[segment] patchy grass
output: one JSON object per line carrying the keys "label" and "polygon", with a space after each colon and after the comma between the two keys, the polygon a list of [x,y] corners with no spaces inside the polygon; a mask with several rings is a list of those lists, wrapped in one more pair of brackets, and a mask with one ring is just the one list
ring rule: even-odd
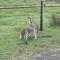
{"label": "patchy grass", "polygon": [[36,4],[40,4],[40,1],[42,0],[29,0],[31,1],[27,0],[0,0],[0,6],[4,6],[17,5],[26,5],[31,4],[29,5],[33,4],[32,5]]}
{"label": "patchy grass", "polygon": [[[15,5],[30,5],[28,4],[32,5],[36,4],[40,4],[41,0],[0,0],[0,6],[4,6]],[[60,1],[58,0],[53,1],[55,0],[43,0],[48,3],[45,4],[51,4],[56,3],[60,3]]]}
{"label": "patchy grass", "polygon": [[60,13],[60,11],[59,7],[53,7],[49,8],[51,7],[47,8],[46,6],[45,10],[45,14],[46,13],[49,15],[45,15],[44,26],[44,31],[43,32],[39,32],[38,36],[39,36],[36,40],[32,39],[29,39],[28,41],[28,45],[26,45],[25,46],[24,41],[20,40],[19,37],[19,33],[21,29],[29,27],[26,25],[28,25],[28,21],[27,17],[29,16],[33,16],[35,20],[37,23],[38,24],[39,24],[39,20],[40,16],[39,15],[40,11],[39,8],[26,8],[28,9],[25,8],[21,9],[23,8],[19,9],[11,9],[5,10],[7,9],[1,9],[0,12],[0,60],[16,60],[17,56],[20,55],[27,54],[25,55],[30,55],[35,53],[39,53],[39,52],[48,50],[52,48],[56,48],[60,46],[60,28],[58,27],[54,27],[53,25],[53,27],[49,25],[49,21],[51,20],[51,15],[52,11],[53,13],[57,12]]}

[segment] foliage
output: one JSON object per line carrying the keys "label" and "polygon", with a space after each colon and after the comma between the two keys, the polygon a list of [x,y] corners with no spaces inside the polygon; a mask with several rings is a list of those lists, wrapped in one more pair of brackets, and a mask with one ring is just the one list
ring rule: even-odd
{"label": "foliage", "polygon": [[51,25],[60,26],[60,14],[57,14],[56,13],[52,14],[52,16]]}

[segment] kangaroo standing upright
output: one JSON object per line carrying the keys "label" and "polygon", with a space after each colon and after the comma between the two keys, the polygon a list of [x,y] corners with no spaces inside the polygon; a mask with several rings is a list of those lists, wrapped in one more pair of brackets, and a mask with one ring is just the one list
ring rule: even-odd
{"label": "kangaroo standing upright", "polygon": [[28,17],[29,19],[29,27],[32,31],[32,33],[35,39],[37,38],[37,32],[39,31],[39,27],[38,26],[34,21],[32,17]]}

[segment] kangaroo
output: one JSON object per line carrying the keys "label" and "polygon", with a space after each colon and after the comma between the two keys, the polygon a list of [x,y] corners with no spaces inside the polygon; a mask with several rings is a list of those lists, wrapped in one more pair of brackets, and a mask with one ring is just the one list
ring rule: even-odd
{"label": "kangaroo", "polygon": [[30,34],[32,30],[28,28],[27,29],[23,29],[20,33],[20,39],[22,39],[27,40],[31,35]]}
{"label": "kangaroo", "polygon": [[32,17],[28,17],[29,21],[29,27],[32,31],[32,33],[35,39],[37,38],[37,34],[39,30],[39,27],[38,26],[34,21]]}

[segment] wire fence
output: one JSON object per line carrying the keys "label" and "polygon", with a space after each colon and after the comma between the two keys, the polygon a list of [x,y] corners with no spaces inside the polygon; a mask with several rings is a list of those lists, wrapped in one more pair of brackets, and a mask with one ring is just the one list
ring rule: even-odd
{"label": "wire fence", "polygon": [[[37,7],[41,7],[41,5],[37,4],[35,5],[17,5],[5,6],[0,6],[0,9],[13,9],[24,8],[30,8]],[[45,7],[60,7],[60,4],[45,4]]]}

